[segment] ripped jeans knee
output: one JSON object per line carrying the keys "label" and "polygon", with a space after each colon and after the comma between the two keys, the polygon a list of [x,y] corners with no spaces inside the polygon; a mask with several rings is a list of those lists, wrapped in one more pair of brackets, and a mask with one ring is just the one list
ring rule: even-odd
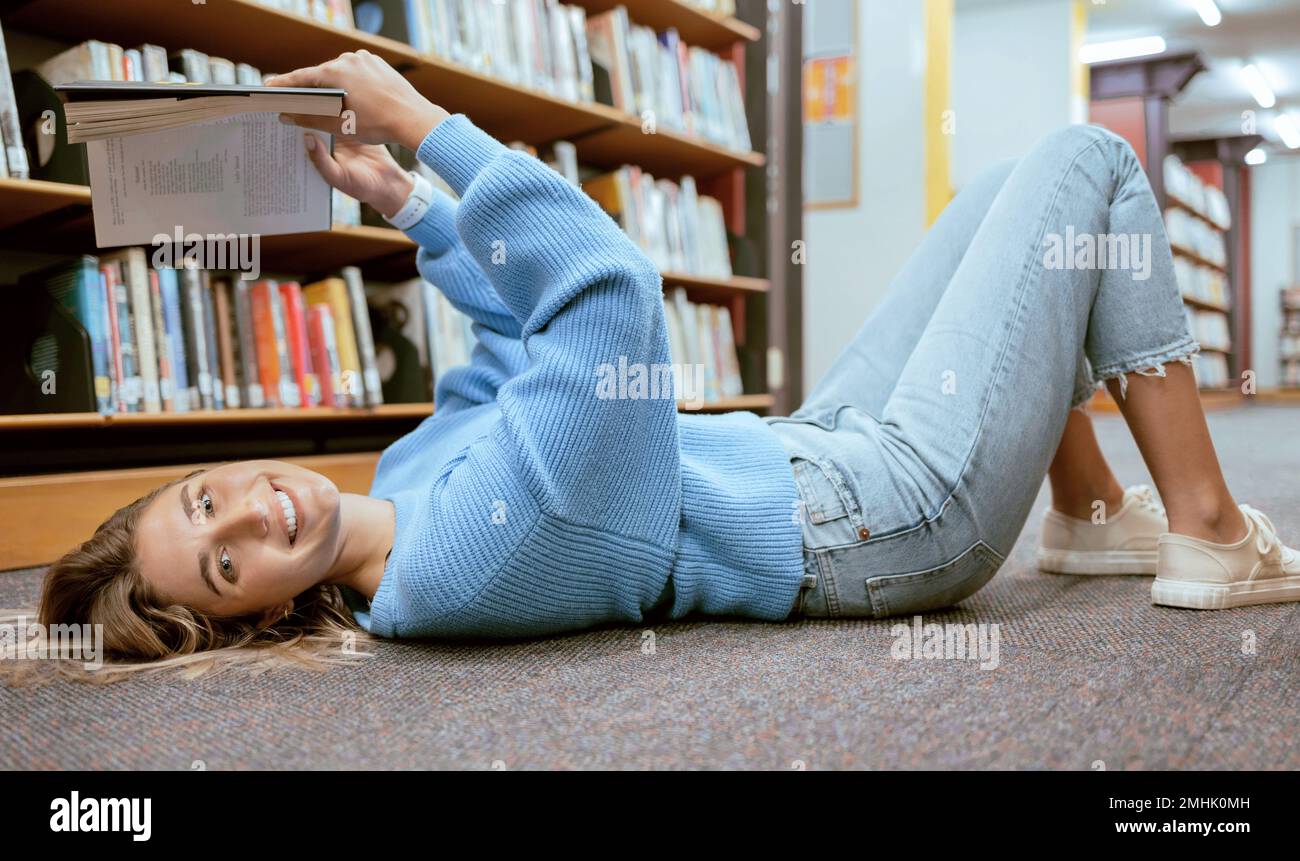
{"label": "ripped jeans knee", "polygon": [[1176,361],[1191,367],[1193,358],[1200,350],[1200,345],[1192,340],[1136,359],[1110,364],[1099,369],[1095,374],[1096,382],[1102,383],[1118,379],[1121,400],[1126,397],[1129,373],[1147,377],[1167,377],[1166,364]]}

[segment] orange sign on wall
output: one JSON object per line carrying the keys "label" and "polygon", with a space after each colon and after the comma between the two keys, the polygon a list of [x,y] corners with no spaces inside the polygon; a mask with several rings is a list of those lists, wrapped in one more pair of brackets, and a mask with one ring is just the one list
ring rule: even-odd
{"label": "orange sign on wall", "polygon": [[855,119],[856,100],[854,95],[856,79],[854,58],[848,55],[807,59],[804,64],[804,123],[850,122]]}

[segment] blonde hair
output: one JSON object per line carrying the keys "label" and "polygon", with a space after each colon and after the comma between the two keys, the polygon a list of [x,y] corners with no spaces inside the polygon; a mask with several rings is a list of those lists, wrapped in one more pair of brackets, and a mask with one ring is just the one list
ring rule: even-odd
{"label": "blonde hair", "polygon": [[49,625],[102,625],[103,666],[87,669],[82,655],[50,655],[50,660],[0,660],[0,673],[15,682],[41,676],[40,668],[53,669],[55,674],[86,681],[109,682],[143,671],[178,670],[188,677],[238,666],[257,673],[285,664],[318,669],[368,656],[354,647],[369,635],[356,624],[338,587],[321,583],[296,597],[292,611],[274,624],[262,628],[254,617],[232,618],[207,615],[186,606],[165,603],[138,570],[134,537],[138,518],[165,489],[204,471],[198,470],[180,479],[163,485],[113,513],[89,539],[54,563],[45,574],[38,611],[0,610],[0,620],[9,624],[36,616],[37,636],[48,641],[16,644],[19,648],[48,647]]}

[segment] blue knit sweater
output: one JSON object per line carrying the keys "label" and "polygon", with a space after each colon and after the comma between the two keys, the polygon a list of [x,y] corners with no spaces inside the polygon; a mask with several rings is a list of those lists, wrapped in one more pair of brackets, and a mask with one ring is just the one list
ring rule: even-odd
{"label": "blue knit sweater", "polygon": [[396,539],[380,585],[368,609],[354,592],[348,596],[359,624],[383,637],[522,636],[701,613],[778,620],[788,616],[800,585],[802,544],[789,457],[767,424],[749,412],[717,416],[679,415],[672,398],[599,398],[600,365],[670,363],[660,279],[653,265],[594,202],[532,156],[508,150],[459,114],[442,123],[425,138],[417,155],[459,194],[459,205],[441,193],[425,218],[407,232],[421,247],[417,261],[422,275],[472,318],[477,341],[470,364],[449,370],[436,383],[436,412],[382,455],[370,495],[391,500],[396,510]]}

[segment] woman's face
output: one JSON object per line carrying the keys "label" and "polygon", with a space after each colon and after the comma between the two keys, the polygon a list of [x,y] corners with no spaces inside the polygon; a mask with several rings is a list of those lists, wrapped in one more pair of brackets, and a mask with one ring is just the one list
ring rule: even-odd
{"label": "woman's face", "polygon": [[328,478],[306,469],[278,461],[244,461],[215,467],[166,489],[147,507],[137,524],[136,551],[141,574],[168,603],[181,604],[213,616],[243,616],[275,610],[325,578],[338,555],[341,526],[339,489]]}

